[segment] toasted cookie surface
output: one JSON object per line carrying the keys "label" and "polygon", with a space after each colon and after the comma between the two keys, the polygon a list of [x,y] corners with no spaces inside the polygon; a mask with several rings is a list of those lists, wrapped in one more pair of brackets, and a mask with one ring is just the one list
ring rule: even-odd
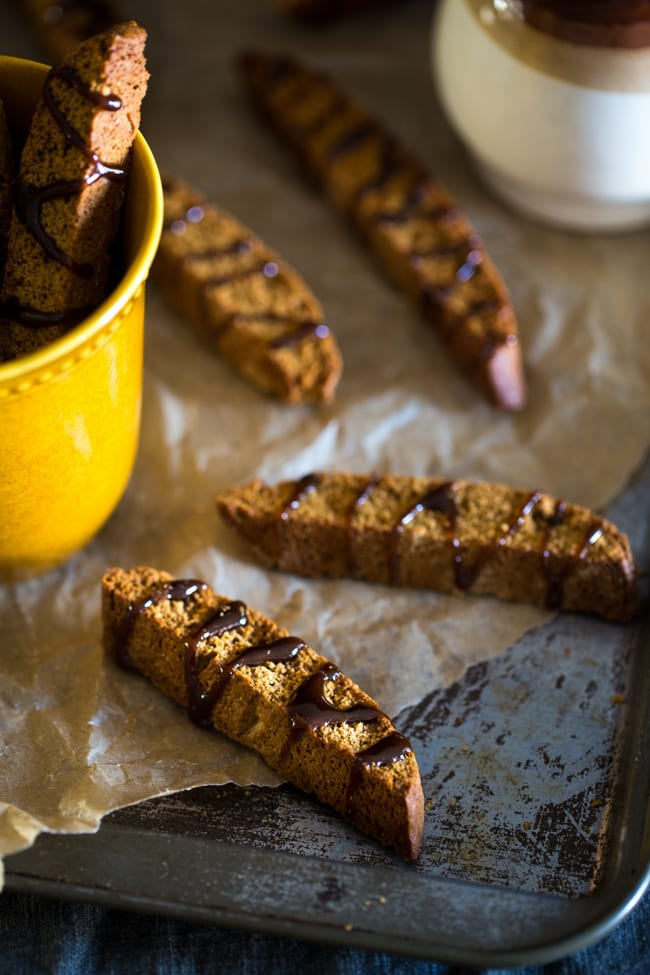
{"label": "toasted cookie surface", "polygon": [[333,398],[342,368],[342,357],[335,338],[325,323],[322,306],[300,275],[237,218],[210,203],[202,194],[188,184],[168,176],[164,180],[165,225],[152,274],[165,296],[221,356],[258,389],[287,403],[328,402]]}
{"label": "toasted cookie surface", "polygon": [[111,569],[102,580],[104,647],[124,665],[144,673],[158,688],[181,704],[198,724],[212,727],[259,752],[269,765],[300,788],[317,796],[364,832],[409,859],[418,856],[423,832],[424,802],[417,764],[411,746],[369,696],[321,655],[273,621],[240,602],[217,594],[200,580],[175,580],[168,574],[144,566],[131,570]]}
{"label": "toasted cookie surface", "polygon": [[216,500],[221,514],[242,535],[266,565],[308,576],[349,576],[381,583],[427,588],[447,593],[485,595],[557,609],[591,612],[612,620],[629,620],[637,606],[636,571],[628,539],[615,525],[593,512],[539,491],[517,490],[501,484],[391,475],[380,477],[334,472],[309,474],[301,479],[270,485],[258,480],[226,491]]}
{"label": "toasted cookie surface", "polygon": [[124,195],[130,154],[139,125],[141,104],[148,78],[144,55],[146,32],[134,22],[127,22],[86,40],[49,73],[21,155],[0,300],[3,313],[14,325],[0,330],[3,358],[30,351],[60,335],[88,314],[106,296]]}
{"label": "toasted cookie surface", "polygon": [[330,78],[289,57],[254,51],[243,54],[238,65],[254,101],[281,137],[290,146],[336,208],[354,225],[389,279],[410,296],[436,330],[452,359],[492,404],[511,410],[523,407],[526,393],[517,321],[505,283],[467,217],[439,182],[432,178],[421,161]]}

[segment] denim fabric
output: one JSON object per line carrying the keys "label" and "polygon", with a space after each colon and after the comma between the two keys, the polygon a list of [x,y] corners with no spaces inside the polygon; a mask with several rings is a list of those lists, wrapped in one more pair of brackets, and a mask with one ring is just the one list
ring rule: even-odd
{"label": "denim fabric", "polygon": [[[505,970],[445,965],[384,954],[318,945],[259,934],[186,923],[162,917],[143,915],[86,904],[71,903],[6,892],[0,895],[0,975],[175,975],[200,975],[204,973],[260,975],[271,973],[310,975],[501,975]],[[592,947],[549,965],[506,970],[520,975],[647,975],[650,971],[650,893],[612,933]]]}

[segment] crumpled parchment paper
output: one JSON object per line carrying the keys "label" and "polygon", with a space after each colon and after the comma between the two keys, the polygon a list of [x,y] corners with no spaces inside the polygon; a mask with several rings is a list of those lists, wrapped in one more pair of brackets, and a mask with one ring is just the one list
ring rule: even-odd
{"label": "crumpled parchment paper", "polygon": [[[100,643],[99,583],[107,567],[149,564],[177,574],[194,576],[272,616],[339,664],[394,716],[432,689],[456,681],[470,664],[507,649],[522,633],[543,623],[550,615],[530,607],[397,590],[351,581],[310,581],[264,571],[217,515],[213,499],[224,487],[257,476],[273,481],[319,469],[394,472],[494,480],[552,492],[601,510],[620,493],[650,444],[649,235],[579,236],[534,225],[512,213],[486,192],[439,112],[430,81],[428,39],[431,11],[427,4],[402,4],[315,31],[293,25],[262,0],[244,5],[213,5],[187,0],[182,7],[133,2],[131,14],[150,30],[149,65],[152,75],[143,128],[162,167],[189,181],[252,227],[304,274],[325,305],[328,323],[340,341],[346,365],[335,404],[324,409],[284,407],[259,395],[200,343],[150,286],[148,298],[142,438],[134,475],[120,506],[98,537],[66,566],[39,579],[0,588],[1,688],[0,857],[28,846],[41,831],[94,831],[105,812],[152,796],[210,783],[275,784],[279,779],[252,752],[192,725],[180,709],[138,676],[124,673],[103,656]],[[496,414],[455,371],[425,321],[378,275],[371,261],[250,110],[232,71],[232,59],[240,48],[254,43],[294,51],[331,72],[421,154],[470,214],[507,279],[518,312],[529,383],[529,406],[519,415]],[[40,55],[16,14],[2,11],[4,50],[23,57]]]}

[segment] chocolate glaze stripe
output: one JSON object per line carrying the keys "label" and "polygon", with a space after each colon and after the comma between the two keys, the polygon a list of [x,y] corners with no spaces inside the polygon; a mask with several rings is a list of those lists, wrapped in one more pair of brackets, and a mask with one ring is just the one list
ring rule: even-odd
{"label": "chocolate glaze stripe", "polygon": [[221,681],[215,682],[208,690],[204,689],[199,679],[198,653],[199,645],[212,637],[218,637],[231,630],[245,627],[248,622],[246,607],[241,601],[226,604],[218,609],[192,633],[185,643],[185,681],[187,693],[187,712],[190,719],[196,724],[203,727],[210,727],[210,718],[216,701],[222,692]]}
{"label": "chocolate glaze stripe", "polygon": [[[268,643],[248,645],[231,660],[220,665],[212,683],[205,689],[201,683],[198,655],[201,642],[248,625],[247,606],[242,601],[226,602],[196,628],[185,641],[184,672],[187,695],[187,714],[200,727],[212,727],[211,715],[235,673],[242,668],[263,666],[275,662],[291,662],[307,645],[297,637],[289,635]],[[324,691],[326,683],[335,682],[343,676],[334,664],[325,662],[320,669],[306,678],[299,686],[286,706],[290,721],[290,733],[285,749],[308,729],[344,724],[371,723],[387,716],[373,705],[354,704],[342,709],[326,699]],[[137,618],[146,610],[164,601],[186,601],[208,588],[206,583],[195,579],[173,580],[134,603],[130,604],[115,642],[116,660],[127,669],[136,669],[129,654],[129,645]],[[347,790],[347,805],[360,783],[359,767],[392,764],[405,758],[412,751],[409,742],[395,731],[356,754]]]}
{"label": "chocolate glaze stripe", "polygon": [[255,263],[248,267],[240,269],[236,268],[227,273],[212,276],[201,282],[201,288],[204,293],[211,288],[234,284],[255,276],[262,275],[267,279],[273,279],[278,275],[279,271],[278,264],[264,257],[255,261]]}
{"label": "chocolate glaze stripe", "polygon": [[132,662],[129,653],[129,645],[137,618],[147,609],[164,601],[178,601],[185,602],[198,592],[207,589],[206,583],[196,579],[177,579],[170,582],[152,591],[149,595],[134,603],[130,603],[121,628],[115,639],[115,650],[118,663],[125,669],[137,669]]}
{"label": "chocolate glaze stripe", "polygon": [[297,509],[308,494],[317,489],[322,479],[322,475],[318,473],[313,472],[305,475],[297,482],[288,500],[280,508],[278,515],[280,521],[286,521],[292,511]]}
{"label": "chocolate glaze stripe", "polygon": [[434,205],[430,207],[424,207],[420,204],[406,200],[402,207],[375,213],[371,217],[372,221],[376,223],[397,225],[406,223],[411,220],[429,220],[435,222],[456,219],[459,213],[458,208],[451,205]]}
{"label": "chocolate glaze stripe", "polygon": [[[323,81],[322,77],[310,75],[307,79],[290,58],[281,56],[275,58],[268,66],[265,72],[266,93],[269,98],[273,98],[276,103],[295,108],[307,101]],[[348,103],[348,99],[335,91],[329,104],[309,122],[295,123],[292,127],[296,136],[304,138],[316,133],[342,110]],[[248,55],[244,55],[242,60],[245,66]],[[289,83],[288,89],[280,90]]]}
{"label": "chocolate glaze stripe", "polygon": [[[206,248],[193,250],[182,256],[182,263],[197,263],[203,261],[247,253],[254,247],[254,238],[250,235],[237,237],[221,246],[212,245]],[[181,216],[166,218],[163,225],[163,232],[179,235],[185,233],[189,226],[200,224],[205,218],[205,206],[202,201],[198,201],[187,208]],[[167,192],[173,189],[173,181],[166,179],[163,186]]]}
{"label": "chocolate glaze stripe", "polygon": [[297,510],[305,497],[317,488],[321,480],[321,474],[311,472],[305,475],[297,481],[289,498],[279,506],[276,515],[277,530],[276,535],[276,551],[279,559],[285,547],[286,539],[286,525],[292,511]]}
{"label": "chocolate glaze stripe", "polygon": [[309,338],[324,339],[331,334],[329,328],[325,323],[312,319],[297,320],[285,315],[281,315],[269,310],[270,311],[248,312],[239,313],[233,316],[233,321],[255,321],[281,323],[287,325],[287,331],[269,340],[269,349],[281,349],[296,345]]}
{"label": "chocolate glaze stripe", "polygon": [[[307,678],[298,688],[287,708],[290,717],[291,731],[287,747],[308,729],[334,725],[375,722],[387,716],[376,707],[356,704],[341,708],[328,701],[324,692],[326,684],[337,680],[343,675],[332,663],[325,663],[321,669]],[[356,753],[353,760],[345,796],[345,811],[350,814],[354,796],[358,791],[363,779],[363,769],[375,766],[389,766],[404,759],[412,753],[411,745],[399,732],[393,731],[383,738]]]}
{"label": "chocolate glaze stripe", "polygon": [[459,540],[456,535],[456,523],[457,511],[454,493],[455,485],[451,482],[446,482],[427,492],[406,510],[399,517],[389,536],[388,547],[388,560],[389,580],[394,584],[399,582],[400,570],[400,562],[398,548],[401,535],[406,527],[423,511],[439,512],[445,515],[447,520],[448,537],[453,557],[454,580],[457,587],[464,588],[462,571],[463,563]]}
{"label": "chocolate glaze stripe", "polygon": [[94,306],[86,306],[68,310],[64,315],[60,312],[44,312],[25,304],[21,304],[15,296],[11,296],[0,305],[0,314],[10,321],[15,322],[30,328],[37,329],[60,325],[64,323],[69,326],[79,323],[93,311]]}
{"label": "chocolate glaze stripe", "polygon": [[[267,319],[277,322],[285,322],[289,326],[286,332],[270,340],[268,345],[272,349],[281,349],[296,345],[311,337],[322,339],[330,335],[330,330],[325,323],[310,319],[298,320],[269,311],[237,315],[232,319],[260,320]],[[221,247],[215,246],[190,251],[181,257],[182,264],[190,264],[249,253],[253,248],[256,239],[251,236],[237,238]],[[206,301],[205,289],[244,279],[261,271],[266,277],[273,278],[279,273],[280,269],[278,262],[264,259],[263,262],[241,270],[233,270],[229,274],[211,277],[202,282],[201,287]],[[199,200],[178,217],[169,217],[164,224],[164,231],[179,234],[184,232],[187,226],[200,223],[205,217],[204,205]],[[172,190],[175,182],[167,177],[164,182],[164,188],[168,191]]]}
{"label": "chocolate glaze stripe", "polygon": [[[294,324],[296,325],[289,331],[272,339],[269,344],[270,348],[276,350],[290,347],[299,344],[308,338],[324,339],[331,334],[327,325],[322,322],[318,322],[314,320],[305,320]],[[288,324],[290,319],[286,319]]]}
{"label": "chocolate glaze stripe", "polygon": [[91,170],[78,185],[80,189],[83,184],[91,185],[98,179],[104,177],[123,179],[126,171],[122,168],[103,162],[87,143],[60,108],[53,95],[51,86],[54,79],[63,80],[87,101],[106,111],[118,111],[123,105],[119,97],[110,93],[106,95],[92,90],[87,83],[83,81],[76,70],[69,66],[53,68],[48,74],[43,89],[44,102],[67,141],[76,147],[92,164]]}
{"label": "chocolate glaze stripe", "polygon": [[[390,177],[405,168],[404,154],[398,142],[371,118],[365,117],[327,151],[327,160],[332,162],[367,139],[374,138],[379,141],[380,153],[377,173],[365,183],[360,185],[354,193],[353,207],[357,206],[362,197],[372,190],[381,189]],[[294,83],[288,95],[284,92],[283,107],[290,106],[295,107],[305,101],[324,81],[320,76],[301,78],[301,73],[293,62],[286,58],[277,60],[269,68],[266,79],[270,91],[280,82],[284,83],[290,78]],[[309,121],[291,123],[291,136],[296,147],[304,154],[303,142],[320,132],[332,121],[351,107],[354,102],[341,91],[332,89],[329,102]],[[428,178],[422,166],[417,165],[417,184]],[[273,77],[275,65],[282,61],[282,66],[277,78]],[[390,219],[393,214],[386,214],[386,220]],[[412,161],[409,169],[415,165]],[[405,219],[402,214],[398,219]],[[381,220],[379,214],[376,219]]]}
{"label": "chocolate glaze stripe", "polygon": [[[517,534],[542,500],[544,492],[536,491],[531,493],[521,505],[506,530],[494,543],[491,549],[471,566],[465,563],[457,530],[458,511],[455,496],[455,483],[446,482],[426,493],[403,513],[389,536],[388,551],[389,575],[391,583],[399,582],[399,537],[423,510],[438,512],[446,516],[447,534],[453,561],[454,585],[465,592],[473,587],[479,574],[492,557],[512,538]],[[564,522],[567,507],[566,502],[558,500],[553,513],[550,517],[541,516],[546,524],[540,540],[540,560],[547,586],[545,602],[548,609],[559,609],[563,604],[565,583],[571,573],[603,534],[603,520],[597,517],[588,525],[583,539],[575,552],[563,555],[559,569],[549,550],[549,543],[553,530]]]}
{"label": "chocolate glaze stripe", "polygon": [[558,609],[562,605],[564,584],[563,580],[564,572],[555,572],[552,568],[552,562],[549,544],[553,528],[562,524],[566,513],[566,502],[558,499],[552,516],[547,519],[540,546],[542,565],[547,582],[547,589],[546,604],[549,609]]}
{"label": "chocolate glaze stripe", "polygon": [[[479,299],[470,303],[463,312],[450,315],[446,315],[446,305],[454,291],[454,284],[446,286],[423,285],[421,292],[421,311],[440,328],[443,341],[453,338],[457,327],[471,317],[498,315],[503,306],[497,298]],[[485,332],[481,343],[480,355],[487,359],[492,357],[500,346],[518,343],[517,333],[512,332],[496,333],[492,321],[483,321]]]}
{"label": "chocolate glaze stripe", "polygon": [[[197,724],[203,727],[211,726],[210,717],[215,706],[225,690],[228,682],[237,670],[244,666],[258,666],[270,662],[291,660],[306,645],[295,637],[282,638],[268,644],[252,645],[243,649],[234,659],[219,667],[218,673],[212,684],[205,690],[199,679],[198,651],[201,643],[213,637],[218,637],[231,630],[245,627],[248,623],[247,607],[240,600],[223,604],[192,632],[185,642],[184,672],[187,695],[187,715]],[[115,640],[116,657],[120,665],[128,669],[135,669],[129,654],[129,645],[137,617],[146,610],[164,601],[188,601],[199,592],[208,588],[206,583],[195,579],[181,579],[171,581],[137,602],[129,605],[122,627]]]}
{"label": "chocolate glaze stripe", "polygon": [[[334,93],[330,101],[321,112],[315,115],[309,122],[293,123],[291,127],[293,140],[302,143],[323,131],[329,123],[333,121],[347,106],[347,99],[339,93]],[[293,105],[298,104],[306,95],[308,90],[306,84],[300,91],[301,98],[291,100]]]}
{"label": "chocolate glaze stripe", "polygon": [[440,244],[412,252],[410,256],[410,263],[416,268],[429,259],[454,257],[460,254],[460,262],[454,272],[455,280],[459,283],[465,283],[472,278],[483,259],[483,255],[480,238],[473,233],[467,237],[454,243]]}
{"label": "chocolate glaze stripe", "polygon": [[[541,553],[542,564],[545,570],[548,581],[548,587],[546,604],[549,609],[557,609],[562,606],[564,595],[564,585],[569,572],[565,562],[560,563],[560,569],[554,569],[552,557],[548,549],[548,537],[544,542],[544,547]],[[572,563],[577,566],[586,556],[589,550],[603,534],[602,520],[597,519],[588,526],[585,532],[584,538],[578,550],[572,557]]]}
{"label": "chocolate glaze stripe", "polygon": [[329,163],[332,163],[350,152],[369,140],[377,137],[377,126],[371,119],[363,119],[350,129],[328,148],[326,152],[326,157]]}
{"label": "chocolate glaze stripe", "polygon": [[290,718],[291,728],[290,740],[295,739],[306,730],[330,725],[375,722],[385,715],[375,707],[355,704],[342,709],[328,701],[324,693],[325,683],[337,681],[342,675],[334,664],[327,662],[315,673],[306,678],[298,688],[287,707]]}
{"label": "chocolate glaze stripe", "polygon": [[355,577],[357,568],[354,554],[354,550],[352,534],[352,529],[354,518],[361,507],[366,503],[381,480],[378,475],[371,474],[367,479],[355,496],[346,513],[346,563],[349,573]]}
{"label": "chocolate glaze stripe", "polygon": [[409,741],[397,731],[393,731],[387,736],[357,753],[353,763],[347,789],[346,800],[347,813],[350,815],[353,797],[358,791],[362,781],[364,768],[379,766],[389,766],[405,759],[414,752]]}
{"label": "chocolate glaze stripe", "polygon": [[[48,201],[67,198],[79,194],[85,186],[90,186],[101,178],[124,179],[125,169],[104,162],[88,145],[69,119],[61,110],[52,93],[52,83],[54,79],[59,79],[71,87],[87,101],[103,110],[114,112],[122,107],[121,99],[115,95],[94,92],[71,66],[62,66],[49,71],[43,87],[43,100],[67,142],[82,152],[91,164],[89,171],[80,180],[54,180],[44,186],[38,186],[22,181],[17,182],[15,200],[15,211],[18,218],[37,241],[47,256],[61,264],[73,273],[87,279],[91,278],[94,272],[93,266],[86,262],[79,262],[62,250],[43,226],[42,207]],[[14,300],[11,304],[14,319],[21,324],[35,328],[77,321],[83,317],[81,308],[76,312],[42,313],[35,309],[22,306]]]}
{"label": "chocolate glaze stripe", "polygon": [[482,557],[476,560],[472,566],[463,565],[462,570],[457,577],[457,582],[461,589],[469,590],[474,584],[480,573],[489,562],[508,541],[516,535],[523,526],[527,518],[531,516],[543,496],[543,492],[537,491],[530,494],[517,511],[512,521],[506,530],[485,553]]}
{"label": "chocolate glaze stripe", "polygon": [[198,705],[190,716],[200,726],[211,727],[210,718],[215,707],[221,698],[234,674],[243,667],[256,667],[277,662],[288,662],[294,659],[305,646],[304,642],[293,636],[287,636],[267,644],[257,644],[246,648],[233,660],[219,667],[217,675],[208,690],[202,690],[195,700]]}

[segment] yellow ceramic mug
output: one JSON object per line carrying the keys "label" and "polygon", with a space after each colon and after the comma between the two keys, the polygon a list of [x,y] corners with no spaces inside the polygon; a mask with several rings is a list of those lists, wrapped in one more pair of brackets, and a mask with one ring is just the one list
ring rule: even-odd
{"label": "yellow ceramic mug", "polygon": [[[144,138],[137,135],[128,183],[124,224],[124,273],[116,287],[96,310],[62,338],[28,356],[0,365],[0,578],[4,581],[36,574],[61,563],[91,539],[114,510],[129,480],[136,454],[140,420],[145,282],[158,245],[162,221],[162,194],[158,169]],[[29,117],[38,99],[48,68],[34,62],[0,56],[0,94],[10,121]]]}

